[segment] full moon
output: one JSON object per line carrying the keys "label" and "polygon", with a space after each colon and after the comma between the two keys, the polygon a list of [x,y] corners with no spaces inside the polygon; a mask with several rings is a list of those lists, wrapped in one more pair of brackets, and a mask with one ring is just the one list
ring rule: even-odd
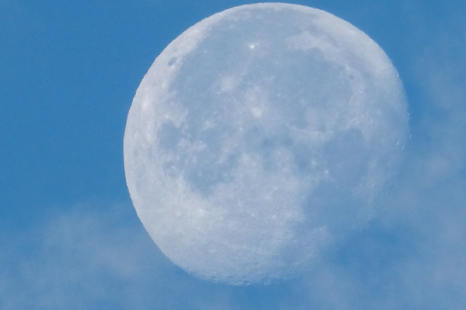
{"label": "full moon", "polygon": [[324,248],[333,242],[364,226],[374,215],[378,198],[395,176],[401,162],[408,129],[407,104],[399,77],[390,60],[380,47],[365,34],[347,22],[323,11],[304,6],[279,3],[262,3],[232,8],[209,17],[191,27],[170,43],[156,59],[140,84],[129,111],[124,138],[124,165],[130,195],[141,222],[161,251],[174,263],[193,275],[204,279],[231,284],[263,283],[295,276],[312,268]]}

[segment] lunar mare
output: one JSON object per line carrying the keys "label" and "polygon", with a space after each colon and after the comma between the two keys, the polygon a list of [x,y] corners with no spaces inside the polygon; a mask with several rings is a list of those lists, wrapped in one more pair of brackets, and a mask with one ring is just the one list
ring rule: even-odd
{"label": "lunar mare", "polygon": [[382,49],[364,33],[348,23],[324,11],[297,5],[277,3],[263,3],[233,8],[214,15],[191,27],[177,38],[157,57],[139,86],[128,115],[124,139],[124,160],[127,183],[134,206],[145,228],[163,253],[172,261],[187,271],[201,278],[233,284],[264,282],[289,277],[311,268],[321,249],[334,240],[363,225],[372,217],[378,195],[393,178],[399,166],[408,130],[407,106],[398,74]]}

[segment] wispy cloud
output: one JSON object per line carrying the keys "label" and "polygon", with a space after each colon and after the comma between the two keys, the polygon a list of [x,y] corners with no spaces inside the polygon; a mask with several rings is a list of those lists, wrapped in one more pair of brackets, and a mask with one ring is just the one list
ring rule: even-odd
{"label": "wispy cloud", "polygon": [[[56,215],[20,234],[12,235],[2,240],[2,250],[4,254],[1,260],[2,280],[0,284],[0,304],[2,309],[81,309],[100,305],[109,307],[113,304],[119,307],[139,305],[149,298],[147,290],[141,291],[141,286],[147,285],[149,273],[155,281],[171,267],[162,255],[157,255],[156,249],[136,220],[126,221],[132,216],[130,212],[121,212],[125,208],[117,207],[105,212],[83,211],[78,208],[73,213]],[[161,294],[155,290],[151,295]]]}

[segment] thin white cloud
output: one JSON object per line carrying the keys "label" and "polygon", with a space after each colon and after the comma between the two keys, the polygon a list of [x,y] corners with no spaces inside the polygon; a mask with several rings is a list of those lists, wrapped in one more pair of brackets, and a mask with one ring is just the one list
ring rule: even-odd
{"label": "thin white cloud", "polygon": [[[125,219],[132,214],[118,214],[122,209],[118,207],[105,212],[81,211],[54,216],[45,223],[39,224],[10,241],[2,240],[6,244],[4,248],[11,257],[1,259],[1,268],[8,271],[2,273],[2,280],[7,281],[9,285],[0,285],[0,304],[2,309],[84,309],[93,305],[118,303],[122,305],[137,305],[147,299],[147,291],[138,291],[148,280],[144,277],[149,274],[153,277],[159,277],[170,266],[163,256],[157,254],[156,249],[137,222],[129,223]],[[159,294],[155,291],[150,294]]]}

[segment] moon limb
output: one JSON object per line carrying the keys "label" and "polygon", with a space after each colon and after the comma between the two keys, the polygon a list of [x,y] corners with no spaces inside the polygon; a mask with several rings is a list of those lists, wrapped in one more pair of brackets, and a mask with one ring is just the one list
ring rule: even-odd
{"label": "moon limb", "polygon": [[256,4],[241,6],[213,15],[190,28],[171,43],[157,58],[142,81],[131,106],[124,137],[125,172],[131,199],[144,226],[160,249],[176,264],[199,277],[233,284],[267,281],[297,273],[309,267],[322,246],[368,219],[373,212],[372,201],[391,177],[399,162],[407,129],[406,105],[401,84],[389,59],[376,43],[350,24],[326,12],[302,6],[285,4]]}

